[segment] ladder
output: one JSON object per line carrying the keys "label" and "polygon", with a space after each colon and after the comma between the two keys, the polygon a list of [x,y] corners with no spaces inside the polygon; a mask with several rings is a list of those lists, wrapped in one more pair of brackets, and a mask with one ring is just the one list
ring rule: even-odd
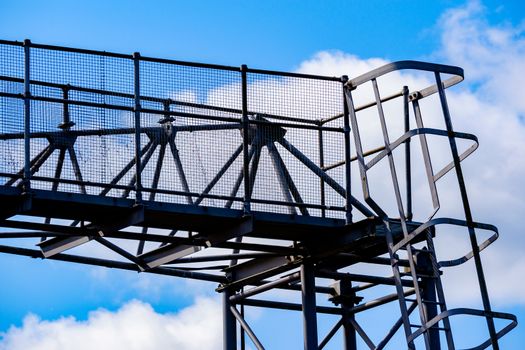
{"label": "ladder", "polygon": [[[364,74],[345,83],[345,130],[352,129],[363,194],[365,202],[384,223],[386,241],[395,283],[408,349],[415,349],[415,339],[422,335],[426,350],[441,350],[441,336],[443,332],[448,349],[455,349],[449,318],[456,314],[465,314],[485,317],[491,338],[475,348],[483,349],[491,345],[495,349],[499,349],[498,339],[508,331],[512,324],[497,333],[494,324],[494,318],[513,319],[506,315],[494,313],[491,309],[479,253],[497,237],[497,230],[489,225],[473,222],[460,162],[476,150],[478,143],[474,135],[454,131],[452,125],[444,90],[462,80],[462,72],[455,72],[449,67],[409,61],[403,61],[390,64]],[[479,285],[483,303],[483,310],[463,309],[447,310],[441,277],[440,267],[459,265],[474,257]],[[432,199],[433,211],[428,220],[410,233],[407,225],[413,226],[412,211],[410,141],[415,136],[419,137],[423,162]],[[395,243],[391,225],[392,219],[371,194],[367,172],[381,161],[388,162],[397,208],[397,213],[404,237]],[[463,226],[468,229],[472,251],[459,259],[438,263],[432,233],[436,225],[441,223]],[[416,69],[434,73],[435,84],[411,93],[405,85],[400,92],[387,96],[381,96],[377,78],[388,73],[404,69]],[[433,219],[440,207],[436,182],[453,169],[456,174],[465,216],[465,220],[445,218]],[[383,145],[377,152],[363,150],[357,113],[372,107],[376,108],[383,139]],[[426,128],[423,123],[419,101],[424,98],[438,93],[446,129],[438,129]],[[402,98],[405,133],[395,140],[391,141],[383,107],[383,102]],[[447,138],[453,160],[437,172],[433,170],[426,135],[434,135]],[[402,197],[402,192],[392,152],[401,145],[405,146],[406,201]],[[352,92],[364,84],[372,86],[375,99],[371,102],[355,107]],[[474,228],[493,230],[496,234],[478,246]],[[405,286],[407,281],[401,279],[408,275],[414,288],[415,299],[406,298]],[[400,272],[399,255],[404,250],[410,269],[406,272]],[[459,155],[456,139],[470,140],[473,144]],[[410,130],[410,105],[412,106],[417,128]],[[410,314],[417,308],[419,312],[419,321],[412,324]],[[417,249],[414,245],[416,237],[425,243],[424,249]],[[456,75],[444,81],[440,80],[442,73]],[[382,349],[386,344],[379,344],[375,349]],[[364,159],[373,154],[371,161]]]}

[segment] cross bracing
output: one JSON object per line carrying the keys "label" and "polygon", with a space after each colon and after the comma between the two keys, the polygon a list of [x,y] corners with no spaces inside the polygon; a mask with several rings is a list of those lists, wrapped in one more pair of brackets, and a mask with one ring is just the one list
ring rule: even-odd
{"label": "cross bracing", "polygon": [[[3,155],[0,161],[2,230],[0,252],[215,282],[224,300],[224,349],[244,348],[248,339],[257,348],[264,348],[264,342],[244,319],[244,307],[264,307],[303,312],[305,349],[321,349],[339,332],[343,335],[345,349],[386,349],[396,334],[402,334],[408,348],[457,348],[450,320],[458,314],[484,318],[488,336],[471,348],[499,347],[497,340],[516,326],[516,316],[492,311],[480,255],[499,235],[496,227],[473,220],[461,163],[478,148],[476,136],[453,129],[445,90],[463,80],[463,71],[457,67],[411,61],[396,62],[351,79],[183,62],[128,55],[17,42],[0,41],[0,143]],[[448,307],[441,277],[447,269],[473,263],[481,296],[478,309]],[[370,325],[360,323],[360,314],[397,302],[398,313],[381,338],[370,336]],[[444,231],[460,228],[471,248],[458,256],[442,258],[437,247]],[[440,194],[441,183],[455,181],[461,209],[457,217],[439,216],[451,199]],[[428,85],[391,87],[386,77],[404,70],[423,76]],[[338,318],[330,332],[320,339],[316,314],[329,314]],[[260,296],[278,288],[299,295],[296,303]],[[83,246],[102,245],[109,253],[101,257]],[[382,272],[354,272],[362,266],[380,267]],[[324,296],[329,305],[318,305],[315,295]],[[436,154],[436,149],[447,149],[448,158]],[[421,201],[421,187],[425,187],[426,201]],[[479,232],[490,233],[480,243]],[[507,322],[498,329],[495,319]],[[441,127],[427,127],[438,120]]]}

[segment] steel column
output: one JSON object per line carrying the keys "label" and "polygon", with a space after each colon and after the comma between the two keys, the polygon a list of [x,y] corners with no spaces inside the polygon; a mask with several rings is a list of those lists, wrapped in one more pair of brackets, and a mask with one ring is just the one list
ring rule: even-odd
{"label": "steel column", "polygon": [[[319,155],[319,167],[323,170],[325,166],[324,161],[324,142],[323,133],[322,129],[319,129],[318,133]],[[320,183],[320,203],[323,207],[321,210],[321,216],[324,217],[326,216],[326,209],[324,208],[326,201],[325,187],[325,183],[323,179],[319,177]],[[322,122],[320,122],[319,126],[323,126]]]}
{"label": "steel column", "polygon": [[246,65],[241,65],[240,72],[241,70],[242,88],[242,117],[243,139],[243,167],[244,189],[244,202],[243,209],[246,215],[250,212],[250,192],[251,194],[250,186],[249,165],[250,161],[249,150],[249,121],[248,114],[247,91],[247,69],[248,69]]}
{"label": "steel column", "polygon": [[[438,306],[436,294],[436,282],[432,275],[432,263],[430,259],[430,252],[421,251],[417,258],[417,266],[423,273],[421,280],[420,286],[422,290],[421,296],[423,301],[427,321],[431,320],[438,315]],[[440,336],[437,325],[428,330],[430,350],[441,350],[440,341]]]}
{"label": "steel column", "polygon": [[24,191],[27,192],[30,190],[30,179],[31,175],[30,164],[30,118],[31,108],[30,73],[30,50],[31,42],[27,38],[24,42],[24,173],[22,182]]}
{"label": "steel column", "polygon": [[346,100],[345,95],[345,85],[348,81],[348,76],[341,76],[342,85],[342,89],[343,103],[344,113],[343,117],[344,123],[344,143],[345,165],[345,184],[346,188],[345,197],[346,201],[345,205],[346,209],[346,217],[345,215],[346,224],[352,223],[351,179],[351,149],[350,134],[349,107]]}
{"label": "steel column", "polygon": [[436,83],[441,104],[446,128],[449,134],[449,143],[451,148],[456,175],[458,182],[466,220],[467,222],[469,234],[480,290],[488,328],[492,345],[495,350],[499,350],[499,346],[496,334],[496,331],[489,298],[487,286],[482,266],[480,254],[477,239],[473,225],[472,215],[461,166],[455,137],[453,135],[453,129],[443,85],[439,72],[435,72]]}
{"label": "steel column", "polygon": [[316,310],[315,276],[314,271],[314,265],[309,262],[305,262],[301,265],[300,274],[301,278],[302,310],[303,316],[304,350],[311,350],[318,349],[317,321]]}
{"label": "steel column", "polygon": [[236,348],[237,337],[236,336],[236,319],[231,309],[232,304],[230,302],[231,291],[226,290],[222,293],[223,305],[223,350],[235,350]]}
{"label": "steel column", "polygon": [[344,343],[344,350],[357,350],[357,342],[356,331],[351,321],[355,321],[355,314],[348,311],[355,305],[351,305],[346,302],[341,303],[342,313],[342,322],[344,333],[343,339]]}
{"label": "steel column", "polygon": [[133,54],[134,68],[134,116],[135,138],[135,192],[136,190],[135,199],[136,203],[139,204],[142,202],[142,190],[141,171],[142,173],[141,164],[141,151],[140,147],[141,137],[140,119],[141,115],[140,90],[140,53],[136,52]]}
{"label": "steel column", "polygon": [[[405,170],[406,192],[406,220],[412,220],[413,215],[412,210],[412,196],[411,159],[411,155],[410,144],[411,138],[407,138],[405,145]],[[410,129],[409,108],[409,104],[408,97],[409,91],[407,86],[404,86],[402,91],[403,95],[404,122],[404,130],[406,134]]]}

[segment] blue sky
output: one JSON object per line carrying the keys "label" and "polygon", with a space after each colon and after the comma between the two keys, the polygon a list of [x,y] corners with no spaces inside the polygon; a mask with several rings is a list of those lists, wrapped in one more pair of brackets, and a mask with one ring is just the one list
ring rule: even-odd
{"label": "blue sky", "polygon": [[[301,62],[321,50],[339,50],[363,57],[380,57],[392,60],[427,57],[437,49],[440,38],[436,23],[445,10],[462,3],[450,0],[424,1],[407,3],[399,0],[387,1],[330,1],[329,5],[324,1],[128,1],[81,1],[53,0],[44,2],[34,1],[1,1],[2,38],[14,40],[29,38],[35,42],[121,52],[139,51],[144,55],[165,57],[183,60],[211,62],[237,66],[243,64],[259,68],[286,70],[293,69]],[[495,23],[508,22],[518,24],[523,19],[524,5],[519,1],[491,1],[484,2],[489,20]]]}
{"label": "blue sky", "polygon": [[[462,65],[466,70],[466,79],[460,90],[481,101],[494,101],[496,108],[503,99],[488,82],[500,83],[500,72],[508,68],[511,76],[513,63],[525,60],[525,3],[521,1],[504,1],[462,2],[446,0],[409,2],[405,1],[174,1],[70,1],[61,0],[39,1],[17,1],[5,0],[0,2],[0,38],[10,40],[30,39],[39,43],[130,53],[139,51],[142,55],[237,66],[244,64],[257,68],[291,71],[309,67],[304,62],[317,63],[322,60],[317,53],[326,52],[335,63],[362,62],[375,58],[386,60],[415,59]],[[44,320],[55,320],[63,316],[72,316],[79,320],[87,320],[89,312],[101,308],[115,312],[134,299],[150,304],[157,313],[174,312],[194,304],[196,296],[210,296],[214,286],[175,281],[166,278],[38,260],[15,256],[0,255],[0,332],[6,332],[11,325],[21,326],[25,316],[31,312]],[[487,211],[481,206],[479,212],[490,216],[480,221],[489,222],[494,219],[502,231],[502,240],[496,247],[494,260],[516,241],[523,251],[525,241],[519,234],[515,219],[524,214],[523,185],[515,180],[525,173],[518,157],[514,157],[516,163],[507,176],[504,190],[518,203],[518,211],[515,216],[495,210]],[[503,288],[525,290],[523,282],[517,280],[525,274],[523,259],[517,251],[509,265],[499,265],[513,270],[514,282],[507,281],[507,286],[495,288],[497,310],[516,313],[525,323],[525,298],[509,299],[515,296],[499,289]],[[518,156],[523,154],[523,117],[525,113],[523,92],[513,89],[514,99],[501,105],[501,114],[519,119],[516,142]],[[520,326],[506,338],[503,349],[518,349],[525,341],[524,326]],[[454,14],[474,6],[468,21],[454,20]],[[478,40],[465,39],[461,34],[473,35],[469,30],[488,32]],[[524,71],[516,70],[515,80],[525,81]],[[258,322],[271,315],[254,315],[254,324]],[[507,65],[500,67],[498,61],[508,61]],[[353,75],[352,71],[342,73],[338,71],[333,73]],[[481,147],[478,153],[491,150]],[[495,276],[488,281],[500,282]],[[485,40],[496,36],[503,39]]]}

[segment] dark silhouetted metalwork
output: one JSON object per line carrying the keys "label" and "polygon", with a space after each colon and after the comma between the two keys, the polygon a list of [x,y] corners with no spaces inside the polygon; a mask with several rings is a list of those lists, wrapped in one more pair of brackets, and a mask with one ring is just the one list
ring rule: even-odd
{"label": "dark silhouetted metalwork", "polygon": [[[258,307],[302,311],[305,349],[323,349],[339,332],[345,349],[384,349],[398,333],[403,336],[409,349],[456,349],[450,318],[459,315],[485,318],[489,337],[473,345],[471,349],[499,348],[498,340],[518,324],[514,315],[492,311],[480,255],[499,235],[496,227],[473,220],[461,164],[477,147],[477,137],[453,129],[445,90],[463,80],[462,68],[414,61],[394,62],[357,77],[330,77],[185,62],[129,55],[35,44],[27,40],[22,42],[0,41],[0,212],[1,216],[0,252],[216,282],[223,296],[224,349],[245,348],[246,341],[263,350],[265,341],[245,319],[245,308]],[[447,269],[473,262],[481,296],[481,310],[447,306],[442,280]],[[465,238],[472,249],[456,258],[440,258],[449,230],[457,240]],[[368,325],[360,317],[362,312],[388,309],[378,324]],[[324,335],[318,333],[318,314],[332,315],[335,325]],[[439,196],[438,181],[445,178],[443,186],[458,185],[457,197]],[[457,217],[436,217],[446,206],[449,213],[459,201],[463,212]],[[293,294],[295,302],[264,294],[277,289]],[[103,245],[109,254],[105,255],[96,250],[76,248],[85,245]],[[489,231],[490,237],[479,244],[478,231]],[[377,337],[377,326],[391,322],[391,326]],[[400,76],[415,86],[397,86]],[[503,320],[507,323],[498,330],[494,320]],[[23,240],[37,246],[33,249],[20,245]]]}

